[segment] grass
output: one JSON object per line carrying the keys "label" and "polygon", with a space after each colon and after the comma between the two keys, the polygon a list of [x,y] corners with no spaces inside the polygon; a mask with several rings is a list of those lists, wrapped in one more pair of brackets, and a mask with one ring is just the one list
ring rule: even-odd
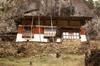
{"label": "grass", "polygon": [[59,56],[61,57],[57,59],[55,56],[55,54],[46,54],[48,55],[44,54],[39,54],[39,55],[28,58],[18,58],[20,57],[16,58],[12,57],[11,56],[6,58],[0,58],[0,66],[30,66],[30,61],[31,63],[32,61],[32,65],[31,66],[84,66],[84,55],[74,54],[66,54]]}

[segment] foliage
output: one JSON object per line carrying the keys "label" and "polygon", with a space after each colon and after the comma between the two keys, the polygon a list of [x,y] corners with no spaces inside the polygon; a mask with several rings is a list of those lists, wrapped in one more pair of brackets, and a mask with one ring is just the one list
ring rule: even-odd
{"label": "foliage", "polygon": [[32,66],[84,66],[84,55],[72,54],[66,54],[68,55],[64,54],[60,56],[62,57],[58,58],[54,57],[55,55],[54,53],[54,56],[50,54],[44,54],[46,55],[42,54],[38,54],[40,55],[30,57],[28,58],[23,58],[17,59],[13,57],[9,56],[11,57],[5,58],[0,58],[0,66],[3,66],[1,65],[6,66],[30,66],[30,60],[32,62]]}
{"label": "foliage", "polygon": [[71,57],[67,56],[66,56],[61,59],[66,60],[71,59]]}
{"label": "foliage", "polygon": [[93,5],[94,5],[93,0],[88,0],[89,3]]}
{"label": "foliage", "polygon": [[9,7],[10,9],[9,4],[1,2],[0,3],[0,8],[1,6],[0,11],[0,18],[2,19],[7,17],[6,13],[9,9]]}
{"label": "foliage", "polygon": [[95,1],[95,6],[100,12],[100,0],[99,1]]}

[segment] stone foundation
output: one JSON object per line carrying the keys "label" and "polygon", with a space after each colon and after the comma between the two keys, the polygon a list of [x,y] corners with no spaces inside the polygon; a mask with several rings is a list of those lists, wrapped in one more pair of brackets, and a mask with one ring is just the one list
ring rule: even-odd
{"label": "stone foundation", "polygon": [[50,54],[48,53],[52,54],[61,53],[61,54],[72,53],[78,53],[82,54],[86,52],[91,49],[92,50],[97,49],[98,45],[98,44],[97,40],[96,42],[92,41],[93,42],[89,41],[91,42],[83,42],[82,44],[81,40],[63,40],[63,42],[61,43],[47,43],[33,42],[22,42],[18,43],[14,42],[1,42],[0,45],[0,57],[13,56],[17,57],[15,56],[22,57],[28,57],[36,55],[37,54],[44,53],[48,54],[46,53]]}

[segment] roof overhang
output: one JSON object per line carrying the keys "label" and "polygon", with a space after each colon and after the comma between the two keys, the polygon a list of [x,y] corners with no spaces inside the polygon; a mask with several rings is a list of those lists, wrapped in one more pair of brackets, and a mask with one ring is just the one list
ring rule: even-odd
{"label": "roof overhang", "polygon": [[16,18],[25,19],[32,19],[32,18],[36,19],[41,18],[39,19],[44,19],[49,20],[47,19],[58,20],[87,20],[88,21],[92,19],[92,17],[79,16],[26,16],[20,17],[16,16]]}

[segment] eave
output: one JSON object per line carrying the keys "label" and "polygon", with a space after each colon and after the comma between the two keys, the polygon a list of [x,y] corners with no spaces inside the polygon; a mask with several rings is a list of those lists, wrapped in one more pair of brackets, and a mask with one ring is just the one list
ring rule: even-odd
{"label": "eave", "polygon": [[23,16],[23,17],[16,16],[15,18],[24,19],[26,19],[31,20],[32,18],[36,19],[40,18],[41,19],[46,19],[47,20],[51,19],[51,17],[52,17],[52,21],[53,20],[87,20],[88,21],[92,19],[92,17],[82,16]]}

